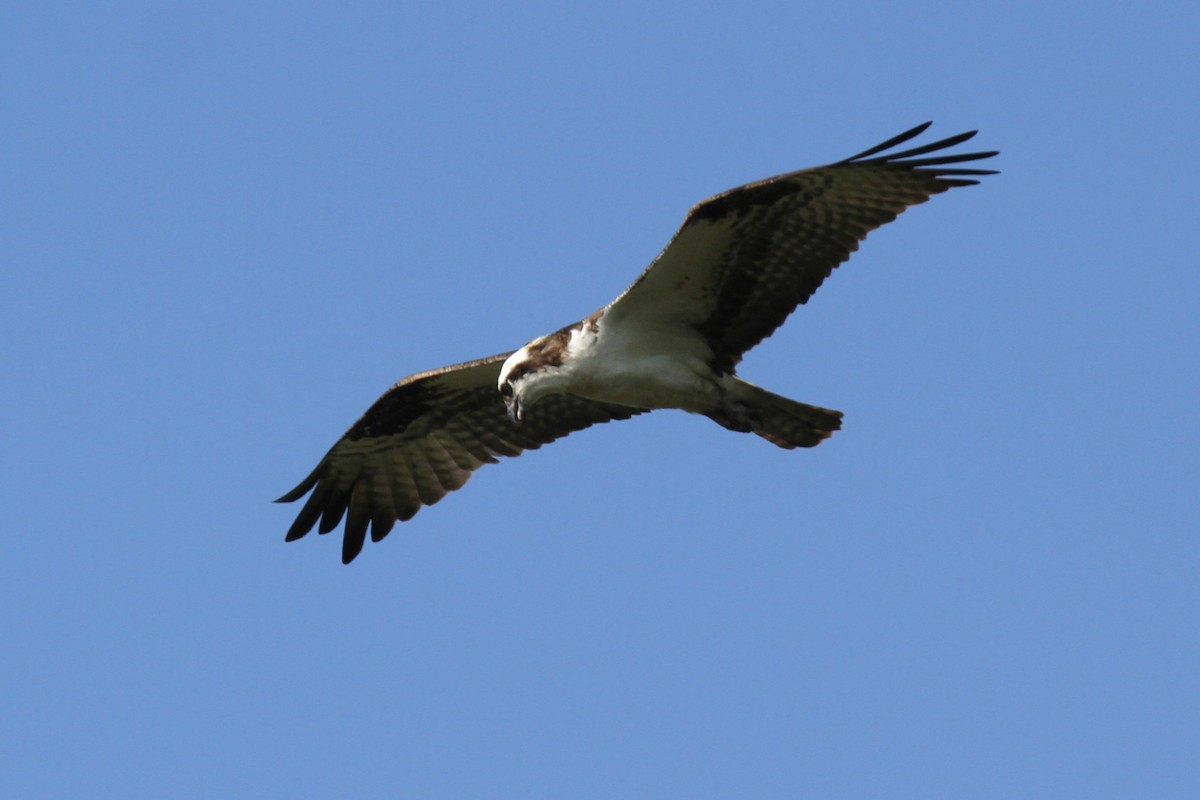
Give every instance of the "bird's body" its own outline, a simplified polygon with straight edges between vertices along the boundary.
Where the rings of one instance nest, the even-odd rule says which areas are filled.
[[[533,340],[516,351],[410,376],[385,393],[333,447],[309,477],[280,500],[291,502],[313,491],[288,534],[289,541],[301,537],[318,524],[320,534],[333,530],[346,515],[343,561],[350,562],[362,548],[368,530],[377,542],[399,521],[464,484],[473,470],[502,456],[513,456],[590,425],[668,407],[707,416],[730,430],[752,432],[783,448],[815,446],[840,428],[842,413],[780,397],[738,378],[735,368],[744,353],[774,331],[798,304],[804,303],[838,264],[847,259],[867,233],[936,193],[972,183],[993,171],[945,165],[991,157],[994,151],[916,158],[968,140],[974,131],[895,154],[876,155],[923,132],[927,123],[848,159],[823,167],[778,176],[714,196],[694,207],[675,236],[632,286],[611,303],[577,323]]]
[[[593,400],[642,409],[675,408],[702,414],[716,394],[708,364],[710,354],[702,338],[692,330],[683,326],[647,325],[634,321],[621,322],[605,310],[559,333],[538,339],[511,355],[501,367],[501,385],[523,367],[537,366],[515,379],[524,385],[522,403],[530,406],[547,393],[568,393]],[[549,361],[562,362],[544,366]]]
[[[758,433],[781,447],[813,446],[838,428],[842,414],[778,397],[740,379],[732,372],[714,368],[714,354],[706,342],[690,325],[655,324],[610,313],[611,306],[574,325],[534,341],[509,356],[501,368],[497,383],[502,396],[508,383],[513,389],[513,399],[509,404],[512,421],[524,422],[525,409],[547,395],[564,394],[639,411],[674,409],[707,416],[733,431]],[[778,425],[787,418],[773,418],[769,412],[778,411],[787,403],[794,407],[791,420],[800,426],[789,433],[793,425]]]

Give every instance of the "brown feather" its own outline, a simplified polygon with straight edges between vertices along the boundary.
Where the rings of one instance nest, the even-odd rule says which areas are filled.
[[[289,541],[301,538],[317,525],[319,534],[332,531],[344,517],[343,561],[348,564],[362,550],[369,526],[372,541],[380,541],[398,521],[408,521],[423,505],[431,505],[467,482],[473,470],[502,456],[513,457],[593,424],[629,417],[639,412],[566,395],[543,398],[519,426],[509,420],[495,384],[507,353],[408,377],[384,394],[338,441],[309,476],[277,502],[292,502],[312,492],[286,536]]]
[[[713,370],[731,374],[745,352],[767,337],[845,261],[871,231],[895,219],[903,211],[951,188],[971,185],[994,170],[946,166],[989,158],[995,151],[949,154],[943,151],[975,136],[972,131],[901,151],[888,152],[926,131],[928,122],[840,162],[758,181],[714,196],[696,205],[661,254],[619,298],[598,313],[529,344],[528,357],[512,374],[562,363],[572,331],[584,325],[596,330],[601,313],[617,324],[624,318],[693,326],[709,344]],[[344,517],[343,560],[348,564],[362,549],[368,528],[373,542],[384,538],[394,525],[464,485],[477,467],[538,447],[593,424],[627,418],[642,411],[555,393],[541,399],[520,424],[511,423],[496,388],[500,367],[510,352],[407,377],[381,396],[324,457],[313,472],[277,502],[293,502],[311,493],[285,537],[290,541],[305,536],[315,525],[321,534],[334,530]],[[766,394],[771,399],[758,434],[782,447],[811,447],[839,428],[841,414]]]
[[[960,144],[976,134],[972,131],[899,152],[885,152],[921,134],[930,124],[926,123],[841,162],[773,177],[718,194],[696,205],[666,248],[623,295],[608,307],[611,314],[627,318],[663,314],[665,304],[678,319],[694,326],[706,339],[713,352],[713,369],[730,374],[746,352],[772,333],[798,305],[805,303],[837,266],[849,258],[869,232],[895,219],[904,210],[948,189],[979,182],[966,176],[992,175],[995,170],[943,166],[989,158],[995,151],[940,155],[913,159]]]

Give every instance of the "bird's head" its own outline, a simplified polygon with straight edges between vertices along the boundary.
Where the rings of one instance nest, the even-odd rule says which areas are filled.
[[[564,390],[567,380],[567,372],[563,366],[566,349],[566,339],[560,333],[536,339],[510,355],[502,366],[497,383],[499,392],[506,405],[509,417],[515,423],[523,422],[528,409],[543,396]]]

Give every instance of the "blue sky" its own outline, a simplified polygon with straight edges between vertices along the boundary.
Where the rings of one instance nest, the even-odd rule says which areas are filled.
[[[0,792],[9,797],[661,797],[1014,798],[1193,797],[1200,779],[1198,440],[1196,149],[1198,12],[1189,4],[959,3],[539,4],[17,3],[6,6],[0,26],[0,326],[3,510]],[[845,411],[845,430],[815,450],[786,452],[677,412],[596,428],[494,468],[342,567],[335,536],[282,542],[297,507],[272,505],[385,388],[408,373],[513,348],[607,303],[657,252],[694,201],[734,185],[853,154],[929,118],[936,136],[976,128],[1004,174],[934,199],[881,231],[742,366],[743,376],[788,396]]]

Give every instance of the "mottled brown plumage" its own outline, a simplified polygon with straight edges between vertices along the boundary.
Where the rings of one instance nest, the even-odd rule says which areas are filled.
[[[978,183],[975,177],[996,173],[992,169],[948,168],[944,165],[992,157],[995,151],[947,155],[919,160],[918,156],[957,145],[975,136],[972,131],[898,153],[875,155],[921,134],[931,123],[924,124],[838,163],[777,176],[718,194],[693,206],[678,232],[634,284],[611,305],[619,315],[661,314],[661,299],[667,292],[675,295],[672,305],[687,322],[703,333],[720,360],[713,368],[731,372],[744,354],[777,329],[798,305],[805,303],[837,266],[848,259],[869,232],[891,221],[902,211],[950,188]],[[706,269],[697,269],[696,262],[713,253],[720,254]]]
[[[581,321],[511,352],[410,376],[385,393],[340,439],[305,480],[278,501],[292,502],[312,492],[285,538],[298,539],[315,527],[324,535],[346,518],[342,557],[346,564],[360,552],[368,532],[376,542],[402,521],[466,483],[474,470],[503,456],[514,456],[596,423],[628,418],[651,407],[674,407],[703,413],[731,430],[751,431],[781,447],[813,447],[840,427],[842,413],[789,400],[739,380],[733,373],[743,354],[772,333],[854,251],[870,231],[894,219],[902,211],[948,189],[977,183],[976,178],[995,171],[947,166],[992,157],[995,151],[927,156],[971,139],[973,131],[900,152],[883,153],[925,131],[928,122],[844,161],[767,179],[716,195],[693,207],[675,236],[641,276],[617,300]],[[589,363],[615,377],[610,383],[579,372]],[[703,390],[693,403],[680,401],[694,378]],[[691,365],[697,351],[703,351],[705,378]],[[642,389],[656,386],[675,399],[662,401]],[[526,415],[521,404],[522,385],[534,406]],[[655,403],[633,402],[647,396]]]
[[[463,487],[474,470],[486,463],[496,463],[497,456],[515,456],[596,423],[632,417],[639,410],[614,407],[567,395],[550,398],[525,425],[511,425],[495,390],[496,376],[508,353],[410,376],[385,393],[338,441],[306,479],[276,502],[292,502],[312,492],[285,538],[289,541],[301,538],[317,524],[319,534],[330,532],[346,517],[342,557],[347,564],[361,551],[369,527],[372,541],[382,540],[397,521],[407,521],[424,505],[432,505],[449,492]]]

